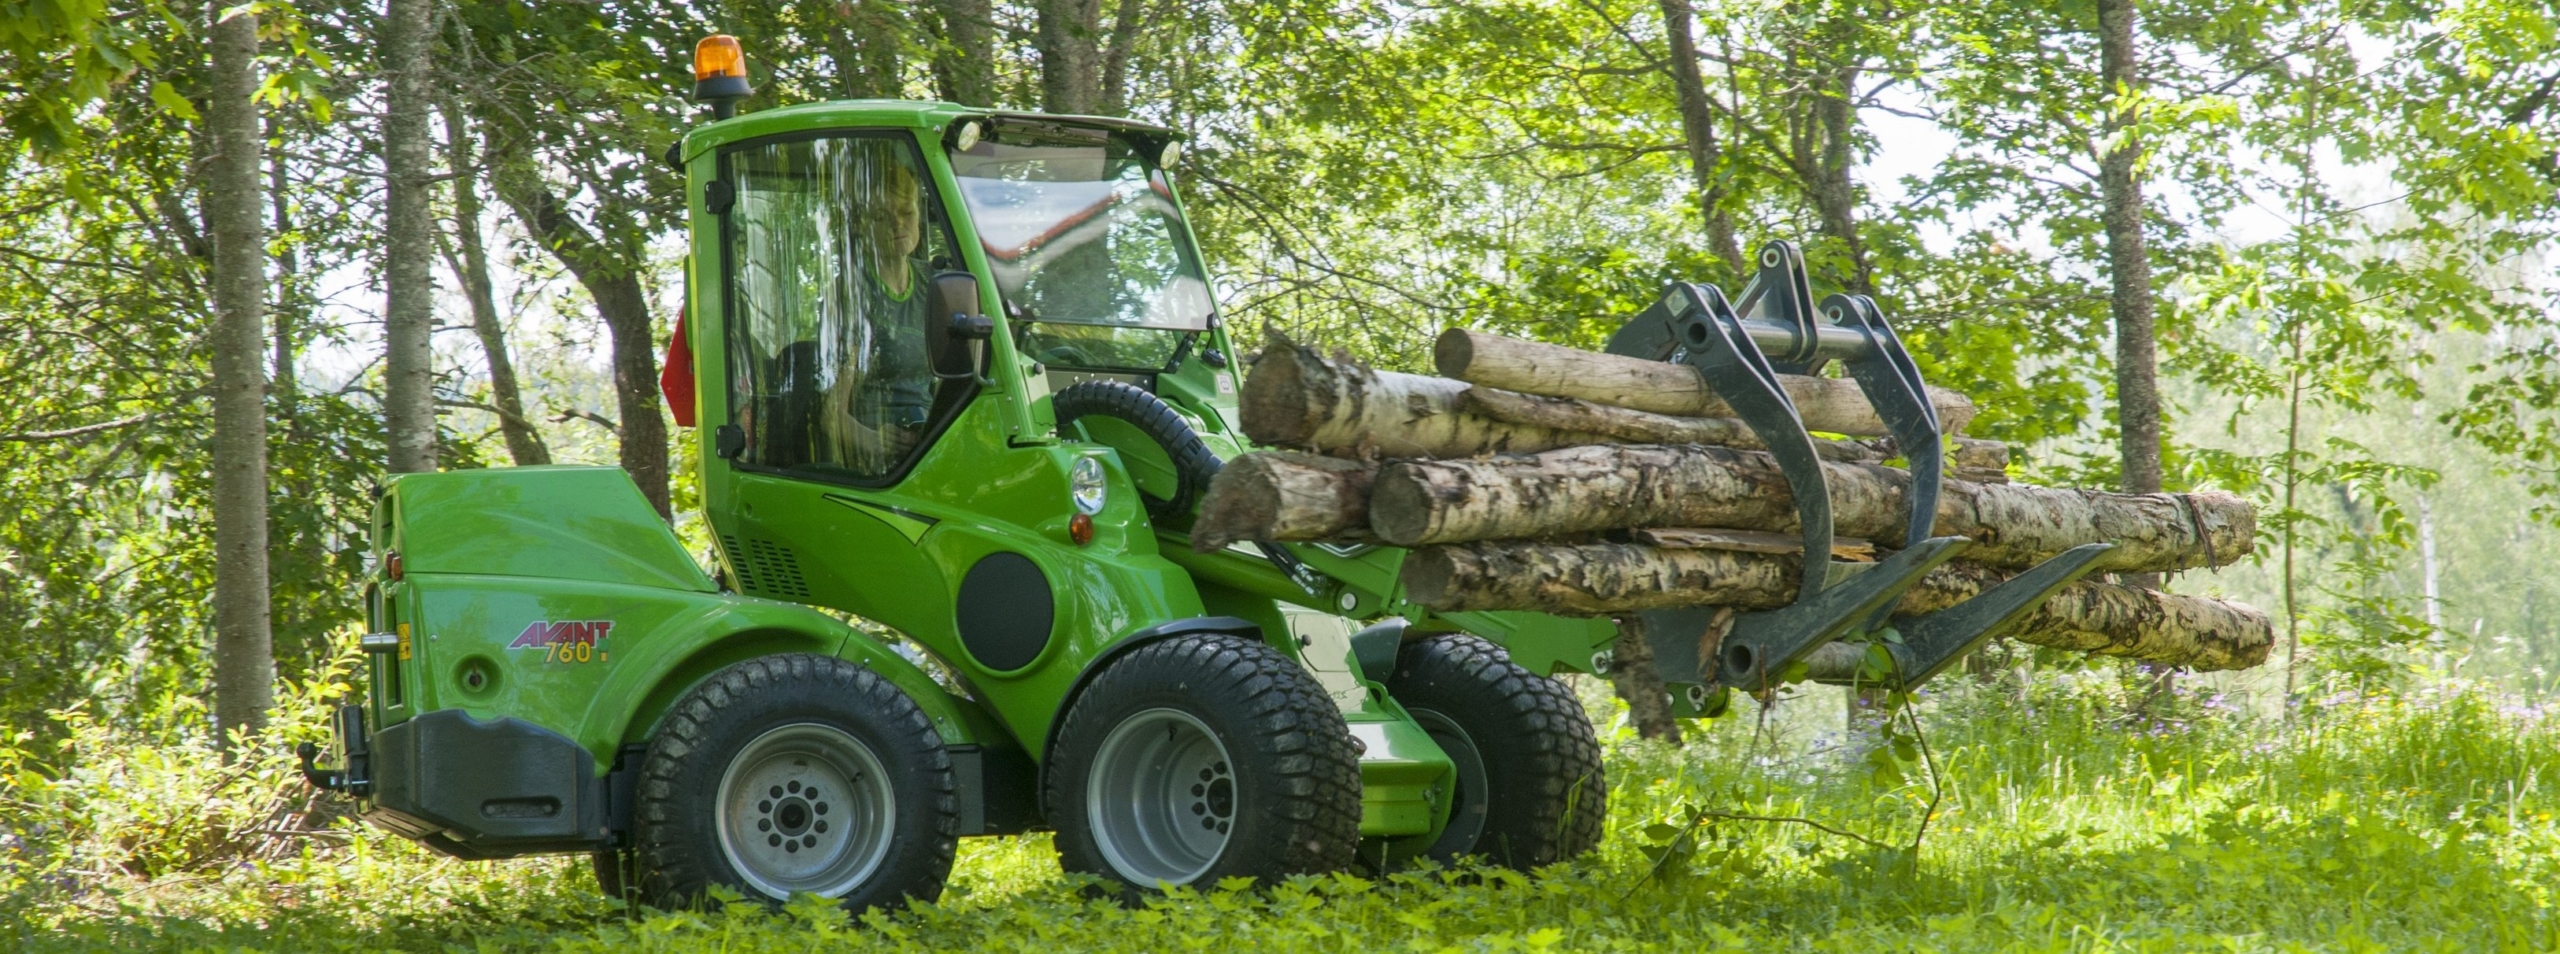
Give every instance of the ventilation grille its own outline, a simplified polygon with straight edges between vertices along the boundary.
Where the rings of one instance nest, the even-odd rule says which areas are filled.
[[[736,577],[737,589],[742,593],[776,598],[807,599],[810,594],[794,553],[787,548],[768,540],[749,538],[743,543],[735,536],[722,535],[721,539]]]

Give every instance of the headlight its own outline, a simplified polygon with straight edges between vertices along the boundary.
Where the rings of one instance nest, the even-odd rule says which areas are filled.
[[[1108,489],[1104,469],[1097,458],[1084,457],[1079,459],[1071,466],[1070,479],[1070,491],[1073,504],[1078,512],[1088,515],[1098,514],[1106,504]]]

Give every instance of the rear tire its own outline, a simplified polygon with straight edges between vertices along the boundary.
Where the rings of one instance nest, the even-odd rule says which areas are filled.
[[[939,897],[957,849],[958,801],[949,754],[921,708],[892,683],[864,667],[832,657],[792,653],[748,660],[717,672],[674,705],[651,743],[637,788],[634,859],[639,897],[665,908],[692,903],[714,884],[777,903],[804,892],[838,900],[853,911]]]
[[[1466,855],[1480,855],[1504,867],[1527,870],[1575,857],[1597,846],[1604,829],[1607,790],[1595,732],[1578,701],[1561,684],[1516,665],[1502,648],[1475,636],[1450,633],[1403,645],[1388,691],[1455,761],[1459,773],[1450,821],[1438,838],[1420,853],[1444,864]]]
[[[1108,665],[1075,700],[1051,749],[1044,795],[1064,870],[1101,876],[1134,890],[1153,890],[1164,884],[1206,887],[1236,876],[1265,880],[1344,869],[1354,858],[1361,810],[1357,753],[1342,717],[1320,685],[1293,660],[1263,643],[1233,636],[1201,634],[1172,637],[1140,647]]]

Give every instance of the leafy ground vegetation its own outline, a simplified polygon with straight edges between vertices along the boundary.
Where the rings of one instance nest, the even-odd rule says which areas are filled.
[[[1182,893],[1134,907],[1086,898],[1058,869],[1046,835],[967,841],[942,903],[856,918],[809,898],[776,911],[743,900],[686,912],[628,911],[597,894],[581,859],[456,864],[349,821],[314,821],[282,758],[225,768],[202,738],[125,736],[75,718],[61,751],[7,751],[0,945],[24,951],[802,952],[916,948],[983,951],[2046,950],[2520,951],[2560,949],[2559,706],[2456,685],[2392,695],[2338,694],[2277,720],[2233,711],[2202,692],[2159,704],[2134,723],[2113,679],[2046,678],[2038,687],[1955,685],[1920,703],[1922,733],[1863,746],[1773,732],[1747,714],[1709,725],[1676,751],[1608,728],[1612,833],[1597,855],[1529,877],[1475,869],[1302,879],[1268,889]],[[1934,798],[1937,808],[1915,860],[1906,846]],[[30,770],[41,759],[70,767],[49,782]],[[1585,700],[1607,720],[1612,702],[1586,684]],[[278,729],[284,737],[318,731],[316,718]],[[1790,705],[1836,706],[1829,695]]]

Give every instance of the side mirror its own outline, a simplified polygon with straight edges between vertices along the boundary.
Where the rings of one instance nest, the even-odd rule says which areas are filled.
[[[931,280],[927,299],[926,342],[936,376],[947,380],[973,378],[981,366],[982,342],[993,335],[993,320],[979,313],[979,284],[969,272],[952,270],[936,273]]]

